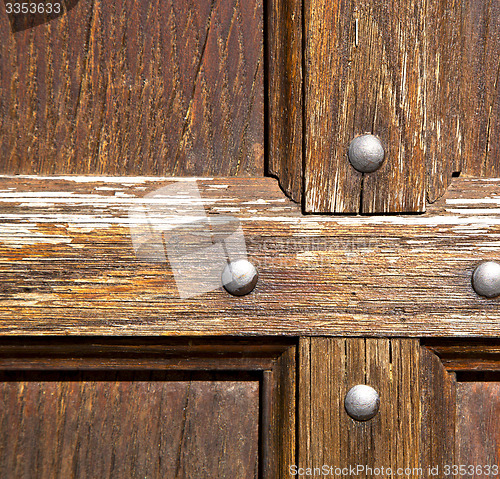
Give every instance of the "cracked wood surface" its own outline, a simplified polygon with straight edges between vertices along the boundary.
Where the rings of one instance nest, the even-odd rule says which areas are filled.
[[[495,140],[500,130],[500,3],[492,1],[478,0],[421,2],[416,0],[385,2],[312,0],[305,5],[305,84],[305,211],[349,213],[419,212],[425,210],[425,200],[432,203],[444,194],[454,173],[487,177],[500,176],[499,143]],[[363,175],[350,166],[346,155],[352,137],[370,132],[380,137],[386,148],[386,161],[377,172]]]
[[[12,34],[6,14],[0,16],[0,172],[11,174],[58,174],[259,176],[263,174],[264,117],[263,112],[263,9],[261,0],[216,0],[157,2],[80,0],[69,13],[36,28]]]
[[[266,173],[277,177],[284,192],[294,201],[300,202],[302,198],[303,178],[303,81],[302,64],[303,60],[302,5],[302,0],[271,0],[268,5],[268,37],[266,37],[268,66],[269,128],[269,152],[268,169]]]
[[[171,179],[167,178],[41,177],[1,177],[0,183],[0,331],[2,335],[33,334],[177,335],[181,334],[308,335],[489,336],[500,335],[499,300],[479,297],[471,287],[471,273],[481,260],[500,260],[500,183],[499,179],[456,178],[446,195],[421,215],[365,216],[337,216],[301,215],[299,206],[284,197],[275,180],[268,178]],[[144,205],[155,228],[171,226],[191,208],[194,200],[181,192],[153,200],[143,196],[163,186],[198,184],[205,212],[216,227],[231,217],[237,218],[244,234],[248,256],[261,274],[255,291],[244,297],[232,297],[219,287],[198,296],[181,299],[172,272],[168,255],[161,262],[135,253],[130,230],[141,218],[129,217],[130,210]],[[186,272],[200,267],[200,282],[218,258],[204,255],[202,263],[187,256],[179,259]],[[163,236],[161,248],[184,238],[180,232],[178,238]],[[218,240],[210,236],[210,247]]]

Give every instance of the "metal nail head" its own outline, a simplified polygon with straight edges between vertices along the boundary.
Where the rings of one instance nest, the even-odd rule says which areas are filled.
[[[376,171],[383,163],[385,156],[385,152],[381,141],[375,136],[370,134],[366,134],[353,139],[350,144],[348,154],[349,160],[352,166],[357,170],[363,173],[370,173]]]
[[[380,399],[379,395],[375,389],[367,385],[356,385],[350,389],[346,395],[344,403],[347,413],[354,419],[358,421],[366,421],[374,417],[377,413],[379,409]]]
[[[258,273],[255,267],[248,260],[236,260],[227,264],[222,273],[222,284],[226,291],[231,294],[237,296],[242,296],[248,294],[254,289],[258,279]]]
[[[478,265],[474,271],[472,277],[472,285],[477,294],[485,297],[492,298],[500,295],[500,264],[493,261],[487,261]]]

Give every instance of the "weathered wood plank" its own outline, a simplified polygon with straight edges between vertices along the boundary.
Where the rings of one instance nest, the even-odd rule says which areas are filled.
[[[464,159],[463,150],[463,136],[464,120],[460,110],[460,93],[462,89],[468,92],[470,87],[464,88],[461,83],[461,76],[464,66],[461,60],[464,41],[461,30],[461,8],[466,2],[459,0],[433,0],[426,3],[425,28],[425,92],[426,116],[425,114],[424,140],[427,180],[426,188],[428,201],[432,203],[442,196],[448,187],[454,172],[462,172]]]
[[[0,333],[6,335],[25,334],[143,334],[190,335],[215,334],[355,335],[448,336],[499,336],[500,328],[498,300],[479,297],[471,288],[471,274],[480,260],[500,260],[499,180],[457,179],[446,195],[423,215],[355,217],[301,215],[299,206],[285,198],[274,179],[194,179],[184,182],[153,178],[55,178],[4,177],[0,181]],[[186,192],[197,182],[205,209],[218,236],[209,235],[210,247],[224,236],[224,222],[230,214],[241,226],[249,259],[256,265],[261,275],[255,291],[246,297],[233,298],[215,284],[213,291],[181,299],[167,255],[161,260],[137,255],[132,243],[130,226],[136,226],[137,218],[129,218],[130,209],[142,205],[155,228],[174,224],[197,203]],[[155,199],[143,196],[164,187],[181,184],[185,191]],[[188,273],[212,265],[213,255],[204,256],[208,263],[194,263],[187,257],[179,260]],[[177,241],[174,233],[166,244]],[[165,244],[159,245],[165,255]]]
[[[439,357],[441,362],[446,369],[452,371],[500,371],[500,340],[491,338],[487,340],[470,340],[465,341],[461,340],[429,340],[425,341],[426,347],[431,350]]]
[[[420,422],[419,385],[415,380],[419,372],[419,340],[400,339],[328,338],[312,338],[300,339],[299,369],[299,466],[304,469],[317,467],[321,469],[325,465],[332,471],[353,468],[359,477],[368,477],[381,474],[370,473],[367,468],[391,469],[392,473],[381,473],[386,477],[397,477],[398,468],[414,470],[419,467]],[[374,418],[365,422],[356,421],[349,417],[344,407],[345,394],[356,384],[368,384],[376,389],[380,396],[380,410]],[[331,472],[332,477],[353,476],[352,472],[345,473]],[[359,465],[365,470],[358,470]]]
[[[425,175],[422,130],[424,114],[424,101],[421,73],[423,58],[423,30],[424,4],[419,1],[367,2],[362,0],[344,1],[313,0],[305,4],[305,130],[306,134],[305,211],[347,213],[417,212],[425,210]],[[352,168],[347,157],[348,144],[355,136],[369,132],[380,137],[386,150],[386,161],[377,172],[363,175]]]
[[[268,2],[267,39],[268,80],[269,148],[268,167],[266,173],[277,177],[282,188],[289,197],[295,201],[301,202],[303,182],[302,133],[302,107],[302,0],[273,0]]]
[[[451,1],[435,0],[427,3],[426,24],[426,121],[425,130],[428,186],[427,191],[428,200],[432,202],[444,194],[454,172],[468,175],[489,177],[500,175],[500,150],[495,140],[500,130],[499,74],[500,70],[500,5],[496,2],[477,0]]]
[[[467,0],[462,2],[462,28],[463,54],[460,67],[462,72],[460,98],[460,103],[463,125],[463,141],[464,173],[476,176],[500,176],[500,147],[498,139],[500,132],[500,3],[495,1]]]
[[[296,345],[291,345],[277,358],[272,370],[264,372],[262,400],[267,402],[269,414],[266,419],[264,412],[264,405],[262,405],[263,427],[268,429],[261,431],[262,443],[260,461],[264,464],[263,473],[264,479],[273,479],[277,477],[287,477],[290,464],[296,463],[296,400],[297,368]]]
[[[36,28],[12,33],[7,16],[0,17],[0,172],[33,174],[183,175],[258,176],[264,173],[264,94],[263,9],[261,0],[146,2],[130,0],[103,1],[81,0],[69,13]]]

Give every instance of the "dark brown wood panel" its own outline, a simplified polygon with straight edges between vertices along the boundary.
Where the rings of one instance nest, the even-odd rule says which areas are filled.
[[[500,377],[497,373],[496,381],[465,381],[457,383],[457,412],[456,435],[457,440],[456,449],[456,463],[467,466],[466,478],[480,478],[490,475],[498,475],[500,468]],[[496,466],[496,472],[492,469]],[[490,473],[486,474],[489,468]]]
[[[0,418],[0,476],[13,478],[100,477],[243,477],[270,479],[285,477],[289,464],[295,462],[295,403],[296,349],[294,340],[216,338],[93,338],[17,337],[0,341],[0,396],[4,405]]]
[[[395,474],[398,468],[417,468],[419,464],[419,421],[420,413],[418,376],[419,372],[419,344],[417,340],[394,339],[334,338],[301,338],[299,349],[299,466],[305,468],[321,467],[327,465],[334,468],[356,467],[360,465],[373,468],[392,468]],[[380,411],[374,418],[365,422],[356,421],[349,417],[344,407],[345,394],[356,384],[368,384],[376,389],[380,396]],[[357,475],[361,477],[371,477],[366,470]]]
[[[3,477],[44,479],[98,477],[156,478],[175,477],[190,479],[201,475],[208,478],[257,478],[258,471],[259,380],[227,381],[193,378],[190,372],[171,381],[167,373],[116,372],[112,373],[58,372],[54,373],[11,371],[0,374],[0,395],[3,407],[0,416],[0,473]]]
[[[305,129],[306,133],[305,204],[306,211],[315,212],[356,213],[406,212],[423,211],[425,207],[424,186],[425,179],[422,132],[424,114],[422,74],[423,46],[424,5],[421,1],[405,0],[386,2],[313,0],[305,5]],[[386,160],[378,172],[363,175],[352,168],[347,157],[348,144],[355,136],[370,132],[380,137],[386,150]]]
[[[489,177],[500,176],[500,144],[498,140],[500,133],[500,5],[498,1],[474,0],[467,0],[462,2],[462,25],[463,57],[461,61],[462,75],[460,97],[463,122],[463,139],[464,173],[471,175]]]
[[[446,195],[423,215],[363,216],[302,216],[298,205],[286,199],[274,179],[208,179],[197,182],[207,215],[213,220],[230,215],[240,222],[249,258],[259,270],[261,276],[254,292],[244,297],[232,297],[219,287],[219,272],[213,291],[181,299],[168,257],[161,260],[137,255],[132,244],[130,208],[151,205],[142,196],[181,181],[157,181],[145,178],[4,178],[0,182],[0,334],[90,334],[125,335],[129,334],[202,335],[243,334],[421,336],[499,336],[500,330],[499,300],[479,297],[471,287],[471,274],[481,260],[500,260],[496,236],[500,231],[498,211],[499,181],[457,178]],[[167,199],[150,211],[166,219],[197,202],[189,197]],[[201,266],[187,257],[181,263],[192,272]]]
[[[302,50],[302,0],[270,0],[267,5],[267,25],[268,33],[267,40],[269,129],[269,153],[267,174],[277,177],[282,188],[289,197],[295,201],[300,202],[302,197],[303,178],[302,137],[303,120],[302,83]]]
[[[217,0],[154,2],[80,0],[71,11],[47,24],[15,33],[11,32],[7,16],[3,9],[0,18],[0,170],[4,173],[151,175],[259,176],[263,174],[264,123],[263,110],[263,9],[261,0]]]

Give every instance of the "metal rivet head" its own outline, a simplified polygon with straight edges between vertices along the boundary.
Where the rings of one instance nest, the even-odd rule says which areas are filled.
[[[345,408],[348,414],[354,419],[360,421],[365,421],[374,417],[377,413],[379,409],[380,401],[379,395],[375,389],[367,385],[357,385],[349,390],[345,398]]]
[[[355,169],[363,173],[371,173],[378,169],[382,164],[384,160],[385,154],[383,146],[380,140],[376,136],[367,134],[357,137],[352,140],[350,144],[348,154],[350,162]]]
[[[490,298],[492,298],[500,295],[500,264],[492,261],[487,261],[478,265],[474,271],[472,277],[472,285],[477,294]]]
[[[258,279],[258,273],[255,267],[251,263],[246,260],[237,260],[227,264],[222,273],[222,283],[227,292],[233,295],[240,296],[246,295],[254,289]]]

